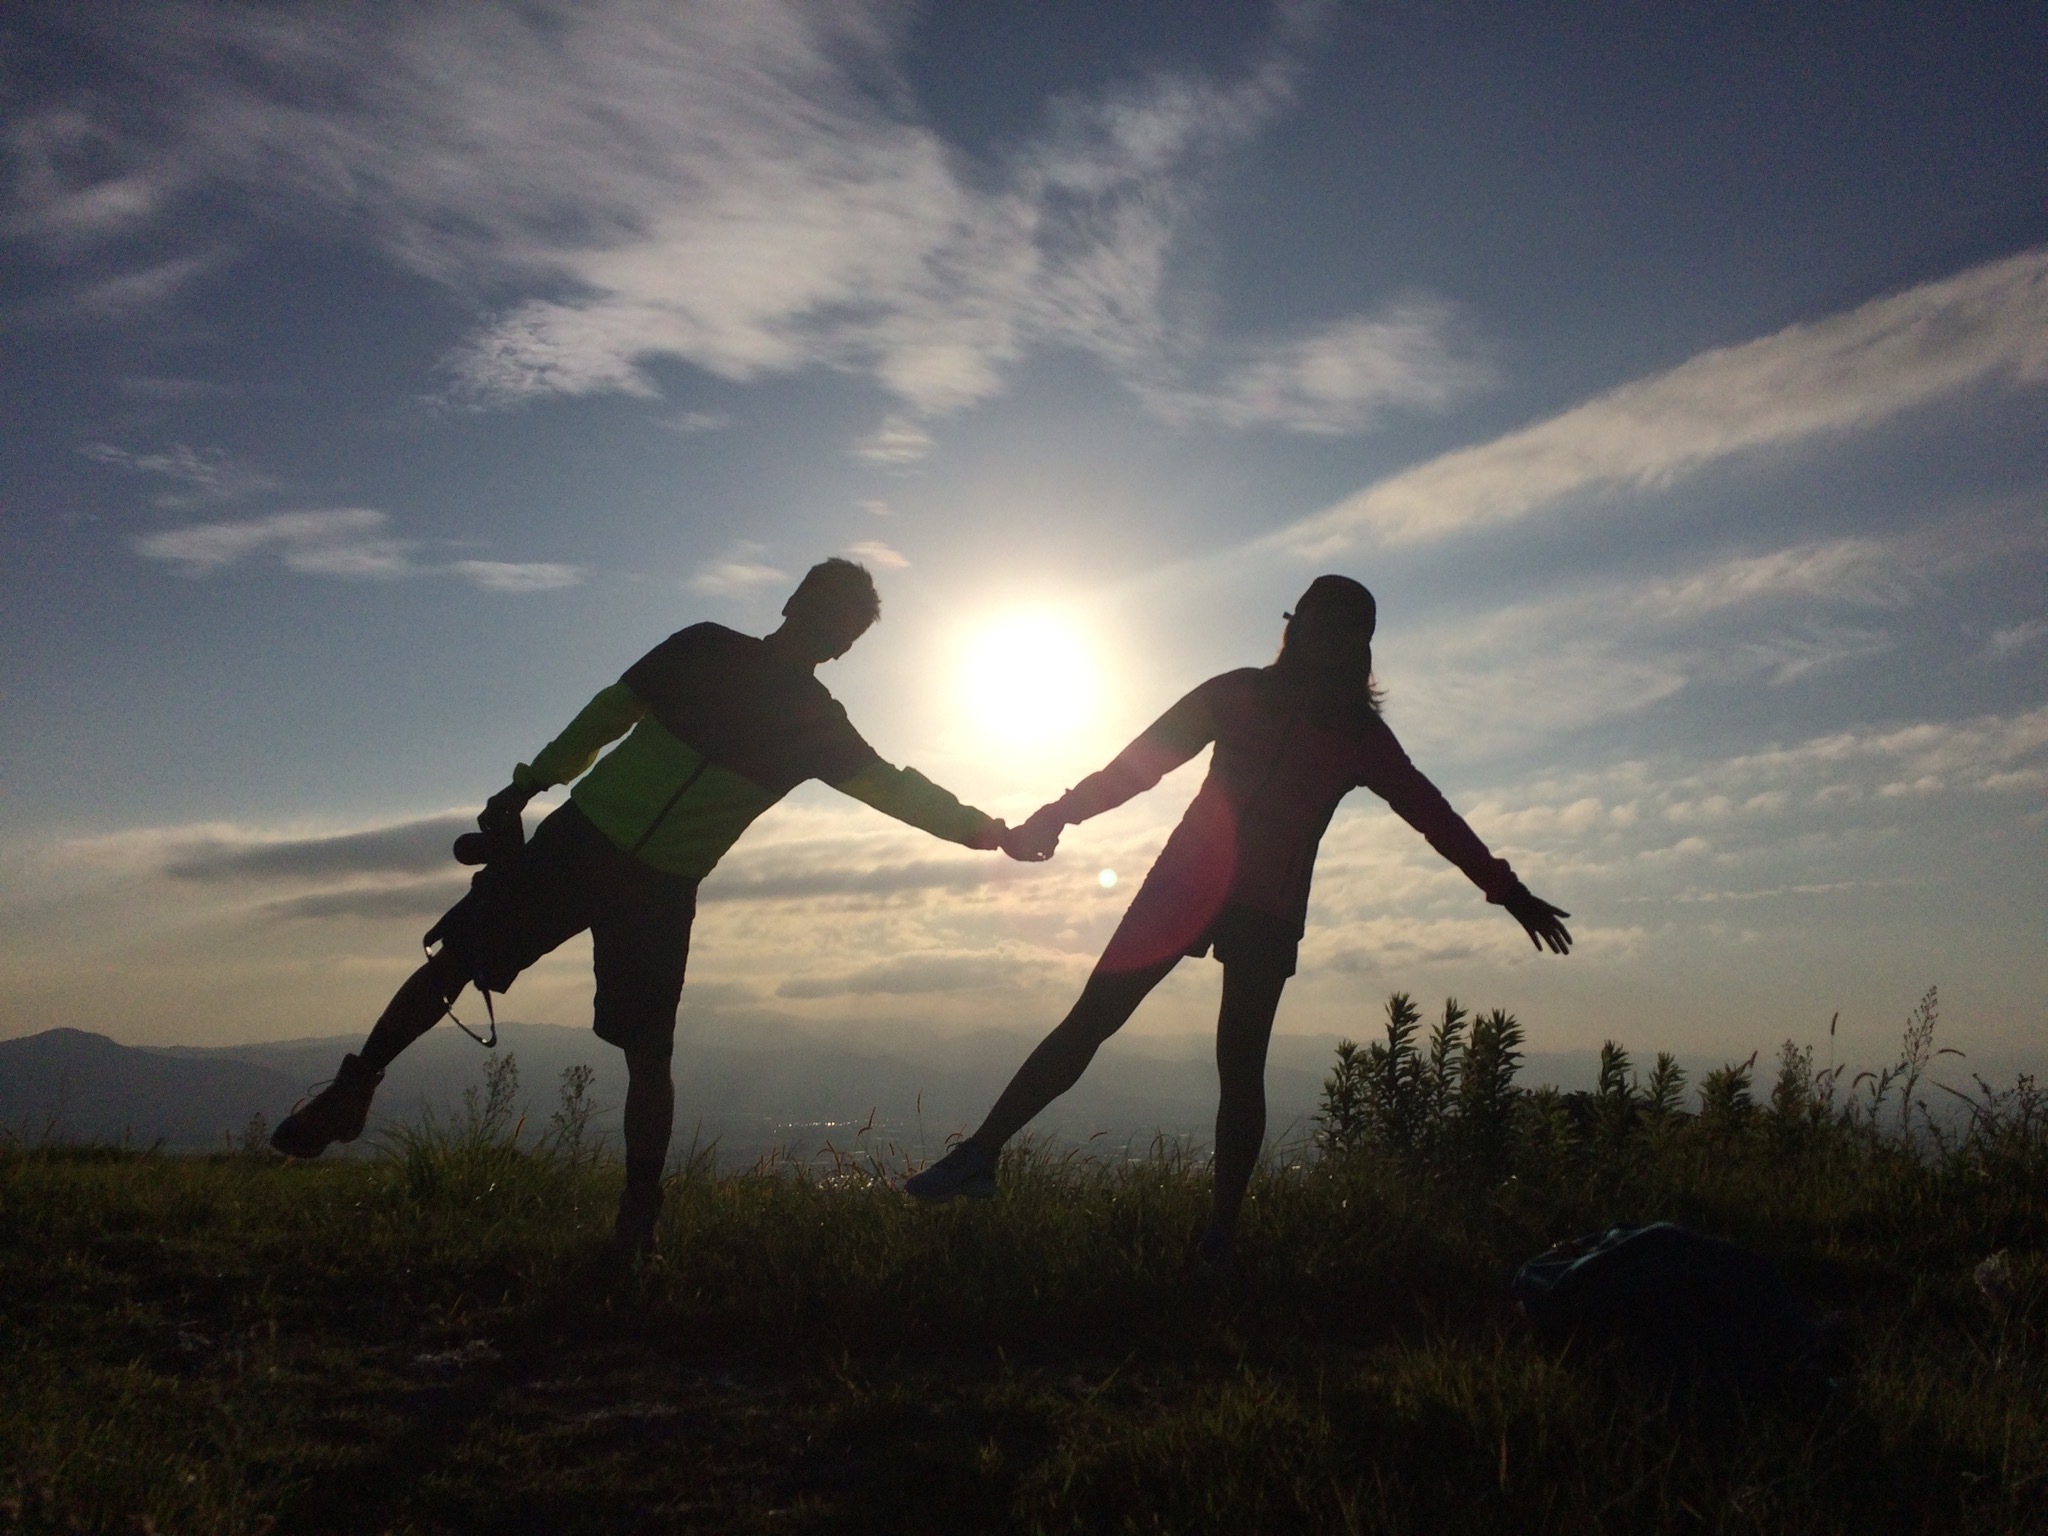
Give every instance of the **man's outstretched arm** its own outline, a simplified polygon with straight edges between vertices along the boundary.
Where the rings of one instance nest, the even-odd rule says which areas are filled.
[[[488,833],[519,818],[529,800],[540,790],[571,781],[587,771],[604,747],[634,727],[647,712],[647,705],[621,681],[600,691],[557,737],[536,754],[532,762],[516,764],[510,785],[493,795],[477,820]]]
[[[532,762],[516,765],[512,783],[531,792],[570,782],[589,769],[603,748],[626,733],[644,717],[648,707],[621,681],[601,690],[554,740],[537,753]]]
[[[913,769],[899,768],[877,758],[849,777],[835,783],[832,787],[901,821],[949,841],[982,851],[999,848],[1006,829],[1002,822],[963,802]]]

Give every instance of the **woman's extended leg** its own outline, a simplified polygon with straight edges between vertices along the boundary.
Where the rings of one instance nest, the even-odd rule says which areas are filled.
[[[1226,965],[1216,1047],[1220,1092],[1216,1129],[1212,1218],[1201,1242],[1202,1252],[1216,1257],[1228,1252],[1246,1189],[1264,1140],[1266,1113],[1263,1076],[1271,1030],[1286,977],[1273,971]]]
[[[983,1122],[966,1141],[992,1158],[1016,1132],[1078,1081],[1099,1047],[1129,1019],[1144,998],[1175,967],[1178,955],[1140,970],[1111,972],[1096,968],[1066,1018],[1051,1031],[1020,1067]]]

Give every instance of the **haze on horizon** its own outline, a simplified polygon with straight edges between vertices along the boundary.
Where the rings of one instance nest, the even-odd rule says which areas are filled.
[[[220,1044],[364,1030],[465,878],[446,850],[485,796],[654,641],[703,617],[760,634],[806,565],[845,552],[876,572],[884,621],[823,677],[881,753],[1014,820],[1079,778],[1202,677],[1271,657],[1284,610],[1318,571],[1352,573],[1377,592],[1388,721],[1476,830],[1574,918],[1575,954],[1549,960],[1375,799],[1355,793],[1324,839],[1307,942],[1278,1023],[1289,1034],[1366,1033],[1391,989],[1515,1010],[1535,1049],[1744,1054],[1840,1026],[1845,1056],[1878,1058],[1926,985],[1942,987],[1944,1042],[2009,1065],[2048,1058],[2048,14],[2037,8],[1024,4],[609,3],[13,6],[0,15],[0,402],[7,684],[0,710],[0,1038],[73,1025],[137,1044]],[[684,1025],[741,1031],[766,1014],[847,1036],[1050,1025],[1067,1003],[1203,771],[1199,761],[1030,868],[934,842],[815,785],[770,813],[705,885]],[[587,1021],[587,946],[571,945],[520,981],[508,1017]],[[1155,1035],[1210,1027],[1218,972],[1185,964],[1131,1027]]]

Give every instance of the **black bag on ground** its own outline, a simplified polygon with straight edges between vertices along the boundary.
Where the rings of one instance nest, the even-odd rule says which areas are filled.
[[[1773,1381],[1816,1360],[1825,1335],[1794,1299],[1774,1264],[1755,1253],[1669,1222],[1644,1225],[1621,1225],[1554,1248],[1520,1266],[1510,1284],[1516,1303],[1535,1328],[1546,1336],[1620,1342],[1639,1363],[1660,1374],[1721,1374],[1750,1382]]]

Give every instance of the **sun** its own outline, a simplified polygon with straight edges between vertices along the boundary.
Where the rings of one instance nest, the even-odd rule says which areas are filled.
[[[1010,748],[1039,748],[1059,745],[1092,719],[1100,691],[1098,663],[1082,633],[1073,623],[1051,612],[1017,612],[993,619],[971,633],[962,651],[961,680],[968,712],[985,735]]]

